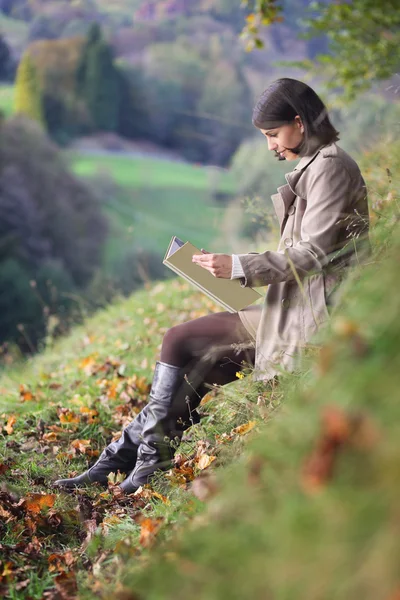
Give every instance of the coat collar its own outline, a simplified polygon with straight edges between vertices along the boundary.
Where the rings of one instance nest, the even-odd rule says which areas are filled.
[[[292,204],[296,197],[296,186],[303,172],[307,167],[316,157],[322,148],[320,147],[313,152],[301,158],[299,162],[293,170],[285,175],[287,184],[279,187],[277,191],[279,192],[271,196],[281,229],[281,234],[283,229],[285,219],[289,206]]]
[[[319,146],[310,152],[309,154],[302,157],[299,162],[294,169],[294,171],[301,171],[305,169],[316,157],[324,146]]]

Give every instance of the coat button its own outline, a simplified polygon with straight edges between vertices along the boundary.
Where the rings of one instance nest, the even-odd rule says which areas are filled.
[[[293,239],[291,238],[285,238],[284,243],[285,246],[288,247],[292,247],[293,245]]]
[[[282,298],[281,304],[283,309],[288,309],[290,306],[290,299],[286,298],[284,298],[283,300]]]
[[[293,205],[291,205],[288,209],[288,215],[293,215],[295,213],[296,207]]]

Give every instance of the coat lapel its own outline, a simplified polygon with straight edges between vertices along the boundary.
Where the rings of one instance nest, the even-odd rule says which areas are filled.
[[[278,193],[271,196],[272,201],[277,215],[282,233],[285,218],[289,207],[293,202],[297,194],[296,191],[296,186],[305,168],[312,162],[321,149],[319,147],[315,152],[307,156],[303,156],[293,171],[286,174],[285,177],[288,184],[278,187]]]

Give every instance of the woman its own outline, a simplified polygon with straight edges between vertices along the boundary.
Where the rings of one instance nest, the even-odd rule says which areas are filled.
[[[107,474],[118,470],[127,475],[121,486],[125,493],[134,493],[157,469],[168,469],[171,464],[173,440],[179,442],[185,429],[196,420],[195,409],[210,384],[223,385],[235,380],[237,371],[246,363],[254,366],[254,379],[267,381],[283,370],[292,370],[302,349],[329,315],[328,307],[332,302],[334,293],[347,269],[368,243],[368,211],[365,184],[355,161],[336,145],[338,133],[332,125],[323,102],[311,88],[300,81],[284,78],[276,81],[265,90],[254,109],[253,123],[267,139],[269,148],[279,160],[293,161],[302,158],[294,170],[285,177],[287,181],[272,198],[280,225],[281,239],[277,251],[236,255],[206,253],[194,256],[193,261],[216,277],[240,279],[243,286],[268,286],[264,307],[254,306],[234,314],[224,312],[212,314],[171,328],[164,337],[159,361],[156,365],[148,404],[123,432],[119,440],[110,444],[103,452],[94,466],[80,476],[57,481],[56,486],[70,488],[94,482],[107,483]]]

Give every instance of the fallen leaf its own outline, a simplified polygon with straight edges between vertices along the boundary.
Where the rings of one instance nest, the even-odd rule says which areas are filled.
[[[338,453],[345,446],[352,446],[360,450],[366,450],[372,447],[377,441],[379,436],[376,428],[369,417],[365,414],[346,412],[343,408],[330,406],[324,408],[321,420],[321,432],[313,450],[305,462],[302,472],[302,483],[306,492],[313,493],[320,490],[332,477]]]
[[[60,408],[58,411],[57,410],[60,422],[65,424],[70,423],[80,423],[80,417],[73,411],[69,409],[65,408]]]
[[[161,494],[155,491],[149,486],[140,486],[137,491],[132,495],[134,496],[147,501],[153,498],[156,498],[162,501],[164,504],[169,505],[170,503],[169,499]]]
[[[13,433],[13,427],[15,424],[17,420],[15,416],[16,415],[11,415],[8,420],[6,425],[4,428],[7,434],[10,435]]]
[[[145,518],[141,523],[141,529],[139,542],[142,546],[147,548],[152,545],[159,530],[164,520],[161,516],[157,518]]]
[[[20,387],[20,398],[21,402],[23,402],[35,400],[35,397],[33,393],[23,384],[21,384]]]
[[[90,440],[80,439],[78,439],[71,442],[70,446],[74,449],[78,451],[82,454],[86,454],[91,442]]]
[[[210,465],[216,458],[216,456],[211,456],[206,454],[202,454],[197,461],[197,467],[201,470],[203,470],[210,466]]]
[[[246,434],[254,428],[256,424],[256,421],[249,421],[248,423],[244,424],[232,429],[231,433],[233,434],[240,435],[244,435]]]
[[[27,511],[31,513],[36,515],[40,513],[45,509],[51,508],[54,504],[57,495],[51,494],[46,494],[34,493],[27,495],[24,499],[24,505]]]
[[[57,441],[57,435],[55,432],[51,432],[49,433],[43,434],[42,439],[47,442],[49,443]]]

